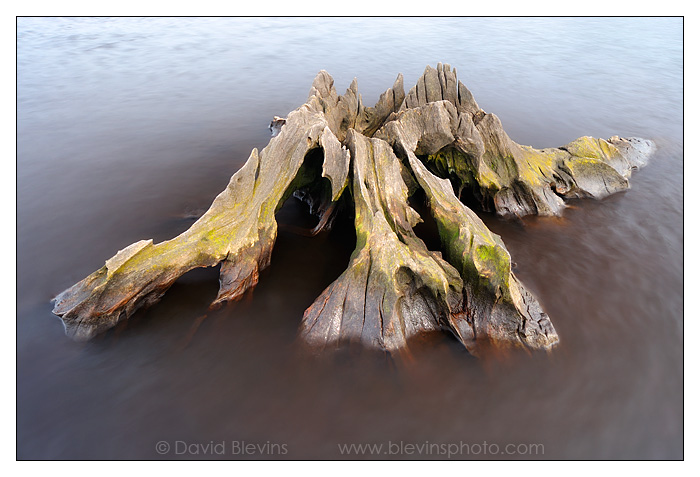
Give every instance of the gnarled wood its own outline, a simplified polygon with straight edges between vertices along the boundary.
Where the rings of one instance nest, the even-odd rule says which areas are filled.
[[[564,198],[602,198],[630,187],[628,180],[632,171],[644,165],[655,149],[652,141],[638,138],[622,139],[616,136],[607,140],[582,137],[561,148],[536,149],[518,144],[509,138],[496,115],[484,112],[477,104],[472,95],[462,83],[456,80],[456,71],[452,71],[449,65],[438,64],[437,70],[428,66],[416,85],[409,93],[400,111],[407,112],[438,101],[446,101],[455,107],[457,117],[452,117],[451,129],[455,139],[438,151],[433,147],[416,151],[438,175],[449,178],[458,186],[458,194],[466,187],[478,194],[485,209],[493,208],[499,215],[510,216],[541,215],[559,215],[566,206]]]
[[[475,355],[482,344],[547,350],[559,341],[548,315],[512,272],[510,256],[502,241],[458,197],[467,189],[500,215],[560,214],[568,197],[602,197],[627,188],[631,172],[644,164],[655,147],[649,140],[613,138],[606,140],[582,137],[561,148],[537,149],[517,144],[508,137],[496,115],[484,113],[449,65],[438,64],[438,69],[428,68],[408,94],[404,94],[401,74],[372,109],[364,106],[355,79],[344,95],[338,96],[329,73],[322,71],[315,78],[307,102],[285,118],[275,117],[270,127],[274,137],[262,151],[255,150],[205,214],[187,231],[171,240],[157,244],[144,239],[121,250],[100,269],[56,297],[54,313],[62,318],[68,335],[79,340],[88,339],[132,315],[138,309],[155,303],[177,278],[193,268],[221,265],[219,292],[214,304],[238,298],[258,281],[259,272],[269,264],[277,232],[275,213],[291,195],[306,201],[321,219],[312,234],[331,226],[342,196],[352,197],[357,244],[346,271],[324,291],[303,316],[299,336],[317,348],[333,348],[345,342],[358,342],[369,347],[391,351],[403,349],[412,335],[438,330],[449,330]],[[422,189],[441,238],[442,252],[429,250],[413,229],[422,219],[409,204],[409,197]]]
[[[333,346],[346,341],[358,341],[370,346],[394,351],[405,346],[408,338],[418,333],[436,330],[449,321],[447,316],[453,310],[458,313],[462,307],[462,281],[456,270],[441,258],[439,253],[431,252],[412,230],[420,220],[419,214],[408,205],[408,189],[401,177],[401,165],[388,144],[378,139],[370,139],[350,129],[348,133],[348,141],[353,161],[353,191],[355,210],[355,226],[358,243],[347,270],[329,286],[305,313],[301,328],[301,336],[308,342],[318,347]]]
[[[308,151],[320,147],[326,150],[324,165],[325,174],[330,180],[335,194],[339,195],[347,179],[349,155],[344,154],[339,142],[328,139],[328,123],[322,114],[305,105],[289,115],[285,126],[260,153],[254,149],[245,165],[232,177],[226,189],[217,196],[209,210],[186,231],[174,239],[157,244],[147,241],[141,241],[124,249],[93,274],[56,297],[53,311],[62,318],[68,335],[79,340],[85,340],[114,326],[117,322],[130,316],[138,309],[156,302],[177,279],[189,270],[200,267],[211,267],[221,263],[219,291],[215,303],[238,298],[249,288],[257,284],[259,271],[268,266],[277,231],[275,213],[292,192],[315,177],[299,173]]]

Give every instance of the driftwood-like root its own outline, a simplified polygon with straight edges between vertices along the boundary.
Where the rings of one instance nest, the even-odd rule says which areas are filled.
[[[404,349],[413,335],[440,330],[450,331],[475,355],[482,345],[548,350],[559,341],[549,317],[512,271],[511,257],[501,239],[458,199],[465,189],[476,195],[483,207],[504,216],[560,215],[568,198],[600,198],[627,188],[632,171],[644,165],[655,148],[653,142],[638,138],[606,140],[582,137],[560,148],[535,149],[517,144],[507,136],[497,116],[483,112],[449,65],[438,64],[437,70],[428,66],[416,85],[405,95],[401,74],[373,108],[363,106],[355,79],[342,97],[337,94],[331,76],[323,70],[315,78],[307,102],[285,118],[275,117],[269,127],[274,137],[262,151],[255,150],[205,214],[187,231],[171,240],[157,244],[145,239],[121,250],[100,269],[56,297],[53,312],[62,318],[68,335],[82,341],[107,330],[136,311],[157,302],[175,280],[193,268],[220,265],[220,290],[213,304],[237,299],[258,282],[260,271],[268,266],[278,229],[274,214],[291,195],[307,202],[320,221],[309,235],[331,228],[339,210],[353,209],[357,244],[346,271],[326,289],[306,311],[300,326],[300,338],[316,349],[328,349],[352,342],[391,352]],[[413,230],[422,219],[409,204],[409,198],[421,189],[441,239],[441,252],[430,250]],[[337,206],[349,196],[352,207]]]

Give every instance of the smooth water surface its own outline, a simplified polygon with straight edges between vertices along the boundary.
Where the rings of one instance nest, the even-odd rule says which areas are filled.
[[[338,444],[410,444],[496,444],[501,451],[508,444],[542,444],[537,454],[465,453],[450,458],[643,459],[682,459],[683,202],[682,20],[678,18],[444,18],[313,18],[19,18],[18,23],[18,147],[17,446],[19,459],[235,459],[446,458],[445,453],[342,454]],[[316,72],[327,69],[341,94],[356,76],[365,105],[372,105],[401,71],[408,91],[427,64],[450,63],[484,110],[497,114],[514,141],[536,147],[561,146],[580,136],[638,136],[655,140],[659,149],[648,166],[632,175],[632,189],[599,202],[575,201],[562,218],[508,222],[482,213],[484,220],[506,242],[521,280],[537,295],[560,335],[561,345],[548,355],[519,355],[503,360],[474,360],[451,336],[431,336],[415,346],[411,360],[398,362],[375,356],[329,355],[316,360],[299,351],[295,338],[304,309],[344,270],[355,243],[346,227],[310,239],[285,226],[313,224],[301,205],[290,200],[277,217],[281,226],[271,265],[247,299],[210,313],[208,306],[218,289],[217,270],[194,270],[177,282],[160,303],[92,342],[78,345],[65,337],[60,320],[51,314],[51,298],[97,269],[118,250],[140,239],[167,240],[188,228],[199,211],[205,210],[254,148],[263,148],[269,140],[267,125],[274,114],[283,116],[304,102]],[[242,442],[260,447],[241,454]]]

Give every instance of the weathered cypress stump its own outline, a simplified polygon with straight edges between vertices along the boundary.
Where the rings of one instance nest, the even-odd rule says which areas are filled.
[[[346,271],[307,309],[301,323],[300,338],[317,349],[332,348],[357,341],[368,347],[391,351],[403,349],[412,335],[439,330],[449,330],[475,355],[482,344],[546,350],[558,342],[558,334],[536,300],[513,274],[510,256],[499,236],[492,234],[478,216],[458,199],[465,191],[476,196],[484,208],[505,216],[560,215],[568,198],[601,198],[629,187],[630,172],[644,164],[655,148],[651,141],[636,138],[604,140],[582,137],[561,148],[537,149],[517,144],[508,137],[496,115],[484,113],[449,65],[438,64],[437,70],[428,66],[416,85],[405,96],[401,74],[373,108],[363,106],[355,80],[342,97],[336,93],[331,76],[322,70],[314,81],[307,102],[284,118],[275,117],[271,126],[274,137],[262,151],[255,150],[203,216],[191,228],[174,239],[157,244],[145,239],[121,250],[100,269],[56,297],[53,312],[62,318],[68,335],[78,340],[87,340],[128,318],[138,309],[156,303],[174,281],[192,268],[220,265],[220,289],[214,304],[236,299],[258,282],[259,271],[268,266],[277,231],[275,213],[292,194],[310,203],[312,211],[321,218],[314,232],[331,227],[338,202],[350,203],[358,242]],[[409,198],[422,189],[441,238],[442,252],[430,251],[413,230],[422,218],[409,204]]]

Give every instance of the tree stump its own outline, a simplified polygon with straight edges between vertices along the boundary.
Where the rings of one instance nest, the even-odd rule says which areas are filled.
[[[181,235],[159,244],[144,239],[121,250],[100,269],[56,297],[53,313],[61,317],[68,335],[77,340],[87,340],[130,317],[136,310],[154,304],[178,278],[191,269],[221,265],[219,293],[212,305],[236,299],[258,282],[259,272],[268,266],[277,234],[275,214],[292,194],[308,202],[320,219],[313,233],[330,228],[341,204],[354,216],[357,244],[346,271],[304,312],[299,337],[315,349],[332,349],[349,342],[390,352],[405,349],[411,336],[439,330],[450,331],[475,356],[483,346],[549,349],[559,341],[549,317],[512,271],[511,258],[502,241],[459,199],[465,192],[474,195],[484,210],[511,217],[561,214],[568,198],[600,198],[628,188],[631,172],[644,165],[656,147],[647,139],[614,137],[607,140],[582,137],[560,148],[535,149],[517,144],[508,137],[496,115],[483,111],[449,65],[438,64],[437,69],[429,67],[406,96],[401,73],[373,108],[363,106],[355,79],[342,97],[337,94],[331,76],[323,70],[315,78],[307,102],[284,118],[275,117],[270,126],[274,136],[262,151],[253,150],[247,162],[233,177],[205,214]],[[441,252],[429,250],[413,229],[422,219],[408,199],[422,190],[441,238]]]

